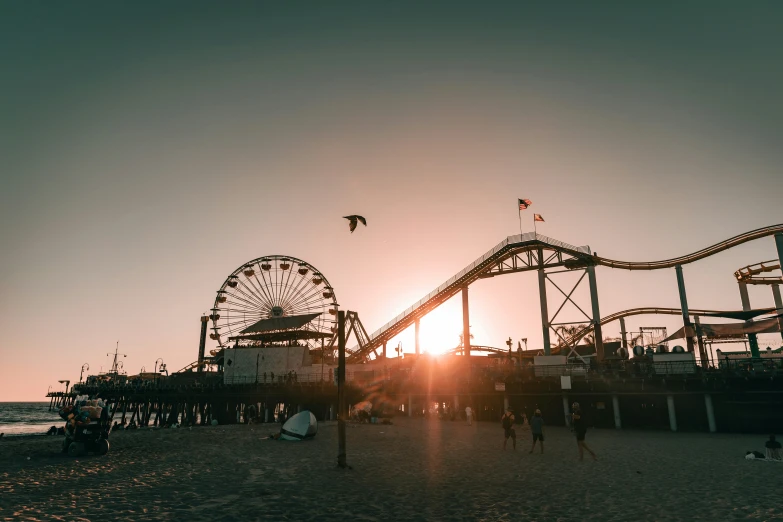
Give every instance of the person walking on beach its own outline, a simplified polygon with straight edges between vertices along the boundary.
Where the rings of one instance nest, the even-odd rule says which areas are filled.
[[[540,446],[542,455],[544,451],[544,441],[543,426],[544,424],[540,409],[536,409],[533,416],[529,420],[533,442],[529,453],[532,454],[537,441],[540,441]]]
[[[501,419],[502,426],[504,430],[504,437],[503,450],[505,450],[509,437],[512,438],[513,449],[516,450],[516,435],[515,431],[513,427],[515,418],[511,410],[512,409],[507,409]]]
[[[466,417],[468,425],[472,425],[473,417],[473,412],[471,407],[467,406],[465,409]]]
[[[593,460],[597,460],[597,456],[595,454],[584,442],[587,429],[580,407],[579,403],[574,402],[572,406],[572,425],[576,438],[579,451],[580,461],[583,460],[585,450],[592,456]]]
[[[775,435],[770,435],[769,440],[765,442],[766,454],[767,452],[766,458],[777,460],[781,460],[781,443],[776,440]]]

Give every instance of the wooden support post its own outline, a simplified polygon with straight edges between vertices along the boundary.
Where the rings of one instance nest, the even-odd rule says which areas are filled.
[[[677,430],[677,426],[676,413],[675,408],[674,399],[672,395],[667,395],[667,404],[669,419],[670,427],[671,431],[676,432]]]

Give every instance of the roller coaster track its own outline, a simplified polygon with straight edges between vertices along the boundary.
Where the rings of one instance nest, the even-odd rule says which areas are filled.
[[[779,260],[770,260],[740,268],[734,274],[738,282],[748,284],[783,284],[783,276],[763,276],[759,277],[759,274],[771,272],[781,268]]]
[[[615,268],[631,270],[651,270],[669,268],[694,262],[731,248],[750,241],[779,233],[783,233],[783,224],[779,224],[761,228],[735,236],[731,238],[693,253],[680,257],[667,260],[651,262],[632,262],[612,260],[595,256],[593,258],[593,264],[607,266],[611,268]]]
[[[650,262],[630,262],[613,260],[592,255],[589,246],[577,247],[539,234],[531,233],[510,236],[372,334],[368,342],[349,351],[348,362],[363,362],[370,354],[414,323],[478,279],[510,273],[556,267],[575,269],[598,265],[630,270],[656,270],[691,263],[750,241],[783,232],[783,223],[758,229],[738,235],[724,241],[685,256],[666,260]]]
[[[489,346],[471,345],[471,352],[477,351],[491,353],[504,354],[508,354],[508,349],[503,349]],[[444,351],[444,355],[454,355],[462,352],[463,350],[462,346],[458,346],[445,352]]]
[[[637,315],[681,315],[683,311],[679,308],[644,307],[629,309],[614,313],[602,318],[600,322],[601,326],[605,325],[621,318]],[[583,338],[594,331],[594,325],[586,325],[584,328],[565,340],[565,342],[552,349],[553,354],[576,344]],[[689,315],[696,316],[711,314],[723,314],[727,313],[726,311],[695,309],[689,309]],[[741,314],[743,311],[734,311],[729,313]]]

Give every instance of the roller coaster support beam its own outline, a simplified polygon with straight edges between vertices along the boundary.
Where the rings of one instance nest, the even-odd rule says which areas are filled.
[[[628,351],[628,343],[626,337],[626,327],[624,317],[620,317],[619,319],[621,332],[621,346],[624,348]]]
[[[704,345],[703,336],[700,324],[700,317],[697,315],[695,315],[695,329],[701,364],[704,369],[707,369],[709,366],[709,359]]]
[[[542,320],[543,340],[544,354],[548,356],[551,354],[550,349],[549,324],[546,291],[546,275],[544,265],[543,249],[538,247],[538,274],[540,301],[541,315]]]
[[[462,300],[463,322],[463,354],[468,357],[471,355],[470,350],[471,346],[470,337],[469,305],[468,291],[468,287],[467,285],[462,288]]]
[[[675,268],[677,279],[683,322],[687,332],[688,328],[691,324],[689,314],[687,299],[682,270],[682,266],[678,264]],[[694,352],[693,338],[686,333],[687,350],[690,354]]]
[[[779,316],[783,313],[783,300],[781,300],[781,295],[779,285],[772,285],[772,290],[776,309],[779,315],[778,320],[781,332],[781,336],[783,337],[783,316]]]
[[[589,284],[592,308],[592,320],[594,327],[594,331],[596,355],[599,361],[604,360],[604,351],[602,334],[601,321],[597,291],[597,286],[594,266],[591,265],[586,268],[588,275]]]
[[[197,372],[201,373],[203,370],[203,363],[205,351],[206,336],[207,332],[208,320],[209,318],[206,316],[201,316],[201,328],[199,345],[198,360]]]
[[[415,353],[416,355],[420,355],[420,318],[415,319]]]
[[[783,233],[775,233],[775,239],[780,266],[783,271]],[[783,301],[781,301],[781,297],[779,285],[773,285],[772,289],[776,307],[778,314],[783,313]],[[781,335],[783,338],[783,318],[779,318],[779,321],[781,329]]]
[[[387,357],[387,343],[385,340],[383,343],[383,351],[382,349],[383,358],[386,359]]]
[[[747,311],[751,310],[747,288],[747,284],[744,282],[738,282],[743,311]],[[760,357],[757,335],[749,332],[748,337],[752,357],[756,358]]]

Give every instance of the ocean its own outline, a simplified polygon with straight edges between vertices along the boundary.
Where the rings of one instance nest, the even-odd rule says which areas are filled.
[[[48,411],[49,402],[0,402],[0,432],[8,436],[28,434],[44,434],[52,426],[63,427],[65,423],[60,417],[57,410]]]

